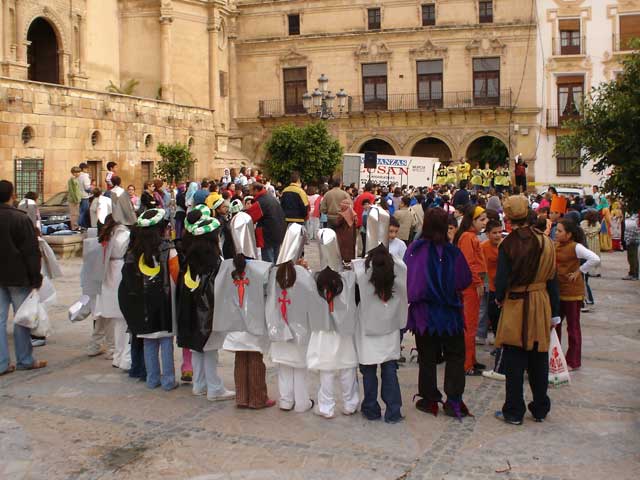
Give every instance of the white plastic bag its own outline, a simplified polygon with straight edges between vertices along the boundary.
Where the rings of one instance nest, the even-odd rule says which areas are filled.
[[[36,327],[31,329],[31,335],[39,337],[48,337],[51,332],[51,328],[49,318],[43,303],[38,303],[38,319]]]
[[[548,376],[550,385],[555,386],[566,385],[570,384],[570,377],[567,363],[562,350],[562,347],[555,329],[555,328],[551,330],[551,336],[549,350],[549,372]]]
[[[46,276],[44,276],[42,285],[38,291],[40,302],[47,307],[51,306],[56,303],[57,296],[55,288],[52,283],[50,279]]]
[[[23,327],[31,329],[36,328],[38,323],[40,297],[37,290],[32,290],[15,313],[14,318],[14,323]]]
[[[71,322],[78,322],[88,318],[91,313],[91,298],[86,295],[82,295],[78,301],[71,305],[68,311],[68,317]]]

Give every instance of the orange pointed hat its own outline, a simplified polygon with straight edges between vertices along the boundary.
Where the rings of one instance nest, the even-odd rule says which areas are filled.
[[[550,208],[550,212],[555,212],[565,214],[567,210],[567,198],[561,196],[555,195],[552,200]]]

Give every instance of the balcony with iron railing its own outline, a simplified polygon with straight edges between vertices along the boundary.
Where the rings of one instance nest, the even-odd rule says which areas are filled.
[[[575,110],[569,112],[565,109],[555,108],[548,108],[546,111],[546,124],[547,128],[567,128],[570,121],[579,119],[582,117],[582,113]]]
[[[346,109],[342,114],[350,114],[380,111],[395,112],[427,111],[438,110],[463,110],[497,108],[506,109],[513,108],[511,89],[506,89],[491,95],[476,95],[473,91],[457,92],[445,92],[439,95],[425,95],[416,93],[404,94],[391,94],[384,96],[349,96]],[[271,100],[259,100],[259,118],[279,117],[286,115],[299,115],[301,112],[299,108],[289,105],[285,108],[284,99],[275,99]]]
[[[561,38],[556,37],[552,38],[552,47],[554,56],[584,55],[586,54],[586,37],[582,36],[578,38],[578,44],[574,40],[572,43],[571,39],[564,39],[564,43]]]

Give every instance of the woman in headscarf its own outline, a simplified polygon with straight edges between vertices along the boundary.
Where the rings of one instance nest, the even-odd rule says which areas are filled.
[[[356,215],[352,207],[352,202],[348,199],[343,199],[340,204],[340,210],[337,217],[335,230],[341,255],[344,263],[349,264],[355,257],[356,233],[355,219]]]
[[[609,251],[612,249],[611,228],[611,218],[610,205],[605,196],[601,196],[597,209],[600,212],[601,218],[600,247],[601,251]]]

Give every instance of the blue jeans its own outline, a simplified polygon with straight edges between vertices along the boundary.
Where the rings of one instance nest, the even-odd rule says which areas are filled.
[[[176,387],[173,351],[173,336],[156,339],[152,339],[144,338],[144,357],[147,374],[146,385],[150,388],[155,388],[161,385],[164,390],[171,390]],[[162,373],[159,357],[160,354],[162,366]]]
[[[396,422],[402,419],[401,410],[402,402],[400,389],[397,374],[398,365],[397,361],[393,360],[381,364],[381,397],[386,406],[384,418],[385,422]],[[363,378],[364,399],[361,406],[361,410],[364,416],[370,420],[375,420],[381,418],[381,408],[378,402],[378,388],[377,365],[366,365],[360,364],[359,368]]]
[[[485,292],[481,298],[481,301],[479,315],[479,322],[477,331],[476,336],[485,340],[487,337],[489,325],[488,304],[488,290],[485,290]]]
[[[88,198],[84,198],[80,200],[79,211],[79,215],[78,224],[84,228],[88,228],[91,226],[90,223],[89,206],[90,206]]]
[[[266,246],[261,249],[262,259],[264,261],[272,263],[275,263],[279,254],[280,246],[278,245],[276,246]]]
[[[4,372],[9,368],[10,360],[10,355],[6,328],[8,319],[9,306],[12,305],[14,314],[30,293],[32,289],[31,287],[0,287],[0,373]],[[17,361],[16,369],[25,369],[31,367],[34,362],[32,355],[31,332],[29,328],[14,324],[13,336],[14,336],[15,353]]]
[[[129,376],[133,378],[138,378],[142,380],[146,380],[147,373],[145,368],[144,349],[144,343],[142,338],[139,338],[135,335],[131,335],[131,367],[129,371]]]

